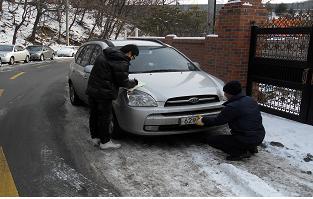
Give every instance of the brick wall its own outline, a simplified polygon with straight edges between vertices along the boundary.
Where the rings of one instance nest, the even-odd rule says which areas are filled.
[[[211,74],[216,76],[225,81],[234,80],[240,80],[244,86],[246,84],[249,54],[250,38],[250,32],[251,24],[254,23],[258,24],[267,19],[267,10],[262,5],[260,0],[244,0],[240,2],[230,3],[225,4],[223,8],[221,9],[217,18],[216,27],[216,35],[210,35],[200,38],[179,38],[173,35],[166,36],[162,41],[177,48],[194,61],[199,62],[204,70]]]

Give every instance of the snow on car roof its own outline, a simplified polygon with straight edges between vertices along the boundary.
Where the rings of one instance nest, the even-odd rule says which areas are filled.
[[[136,40],[111,40],[112,43],[116,46],[123,46],[129,44],[134,44],[138,46],[162,46],[162,44],[152,41]]]

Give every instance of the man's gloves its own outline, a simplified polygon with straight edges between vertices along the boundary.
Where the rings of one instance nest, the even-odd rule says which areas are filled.
[[[132,88],[138,85],[138,80],[136,79],[132,79],[134,80],[129,80],[129,88]]]
[[[202,119],[203,118],[201,115],[197,115],[197,118],[196,125],[200,126],[204,126],[204,122],[203,124]]]

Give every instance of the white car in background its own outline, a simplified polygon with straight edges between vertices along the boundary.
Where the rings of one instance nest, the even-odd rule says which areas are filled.
[[[60,57],[74,57],[79,47],[80,46],[65,46],[67,47],[63,47],[57,51],[57,56]]]
[[[0,58],[2,63],[9,63],[7,64],[12,65],[16,62],[19,61],[23,61],[26,63],[28,63],[30,59],[30,54],[29,52],[24,46],[20,45],[1,44],[0,44]]]

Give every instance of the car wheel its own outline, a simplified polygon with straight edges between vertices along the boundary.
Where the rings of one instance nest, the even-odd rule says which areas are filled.
[[[73,83],[69,83],[69,95],[71,104],[75,106],[79,106],[81,103],[81,101],[76,93],[74,88],[72,84]]]
[[[116,139],[120,139],[124,137],[124,133],[125,133],[120,127],[118,123],[118,121],[115,114],[114,115],[114,110],[113,113],[113,117],[110,128],[111,128],[110,130],[112,138]]]
[[[14,57],[11,57],[9,63],[9,65],[13,65],[15,62],[15,61]]]
[[[44,61],[44,55],[40,55],[40,61]]]
[[[55,56],[56,55],[52,54],[51,60],[54,60]]]
[[[29,61],[29,56],[27,55],[24,61],[24,63],[28,63]]]

